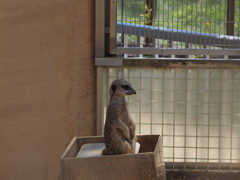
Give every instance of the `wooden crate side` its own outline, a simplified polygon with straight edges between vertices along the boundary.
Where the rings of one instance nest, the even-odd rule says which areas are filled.
[[[156,146],[160,135],[137,135],[137,142],[141,143],[140,144],[140,148],[139,153],[150,152],[154,152]]]
[[[64,159],[62,160],[63,180],[79,180],[77,179],[85,180],[83,179],[90,180],[96,180],[94,179],[103,180],[113,180],[111,179],[120,180],[130,179],[133,180],[147,180],[145,179],[153,180],[157,179],[155,166],[154,153],[143,153],[145,154],[124,155],[106,156],[91,158],[76,158]]]
[[[164,161],[163,151],[162,140],[161,136],[160,135],[154,151],[155,159],[155,163],[156,169],[157,179],[165,180],[166,178],[165,162]]]
[[[67,158],[70,157],[76,157],[77,154],[79,150],[77,139],[77,137],[74,137],[64,152],[61,157],[61,159]]]

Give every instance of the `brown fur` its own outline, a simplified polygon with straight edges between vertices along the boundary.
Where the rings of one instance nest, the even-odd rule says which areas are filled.
[[[136,94],[136,91],[134,90],[129,82],[123,79],[118,79],[113,81],[110,89],[110,101],[107,109],[106,120],[104,130],[104,136],[106,148],[102,152],[103,155],[126,154],[130,153],[134,153],[136,144],[136,140],[135,131],[136,126],[129,113],[127,100],[125,99],[125,95],[129,95]]]

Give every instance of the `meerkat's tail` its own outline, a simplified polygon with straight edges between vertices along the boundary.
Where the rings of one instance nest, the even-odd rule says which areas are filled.
[[[108,155],[108,152],[106,146],[102,151],[102,155]]]

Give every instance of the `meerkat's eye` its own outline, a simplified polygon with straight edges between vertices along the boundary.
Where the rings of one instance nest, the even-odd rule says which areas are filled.
[[[113,92],[115,93],[116,89],[116,86],[114,85],[111,86]]]
[[[129,90],[131,88],[127,85],[122,85],[122,88],[126,90]]]

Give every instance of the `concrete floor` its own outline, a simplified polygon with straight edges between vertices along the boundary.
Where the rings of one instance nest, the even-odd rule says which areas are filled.
[[[233,172],[224,173],[212,172],[202,172],[178,171],[167,171],[166,175],[167,179],[168,180],[240,180],[240,172],[235,173]]]

